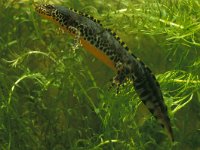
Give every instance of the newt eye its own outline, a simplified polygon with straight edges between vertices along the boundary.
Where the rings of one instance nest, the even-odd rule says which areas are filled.
[[[55,7],[53,5],[47,4],[45,7],[48,9],[54,9]]]

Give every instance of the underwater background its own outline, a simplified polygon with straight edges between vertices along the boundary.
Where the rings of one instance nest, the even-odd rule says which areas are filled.
[[[196,0],[114,0],[92,0],[88,1],[78,0],[53,0],[39,1],[17,0],[0,0],[0,7],[0,149],[7,150],[83,150],[200,150],[200,24],[200,2]],[[74,39],[50,21],[42,18],[35,12],[34,6],[35,2],[53,4],[70,7],[86,13],[100,20],[104,27],[114,30],[128,46],[133,53],[137,56],[152,70],[160,84],[169,113],[175,137],[175,142],[171,142],[165,132],[155,119],[141,102],[134,90],[132,83],[120,88],[118,95],[115,88],[109,89],[114,72],[86,51],[79,45],[75,51]]]

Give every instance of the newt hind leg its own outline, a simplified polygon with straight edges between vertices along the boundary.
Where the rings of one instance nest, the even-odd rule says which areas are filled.
[[[118,64],[116,68],[117,68],[117,75],[114,77],[113,78],[111,82],[112,82],[111,85],[111,87],[116,87],[117,95],[119,92],[120,87],[124,85],[128,79],[129,75],[129,71],[126,66],[121,65],[123,64]]]

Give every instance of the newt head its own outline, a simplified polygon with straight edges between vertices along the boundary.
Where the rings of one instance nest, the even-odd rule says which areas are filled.
[[[56,15],[57,8],[56,10],[55,6],[48,4],[40,4],[42,5],[35,4],[35,8],[36,12],[42,16],[43,17],[50,20],[54,20],[53,17],[55,13]]]

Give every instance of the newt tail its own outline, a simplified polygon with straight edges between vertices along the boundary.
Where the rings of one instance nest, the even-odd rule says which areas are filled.
[[[141,60],[131,53],[126,45],[115,33],[108,29],[103,28],[99,20],[95,19],[87,14],[82,13],[70,8],[66,8],[61,6],[55,6],[47,4],[35,6],[36,11],[42,16],[56,23],[67,32],[73,36],[76,36],[77,32],[80,34],[80,41],[84,48],[104,63],[113,70],[115,70],[117,73],[116,77],[114,77],[114,84],[120,85],[126,81],[126,79],[132,79],[135,90],[139,96],[142,101],[153,115],[167,132],[172,141],[174,141],[170,120],[168,116],[167,108],[164,102],[161,90],[159,84],[151,71]]]

